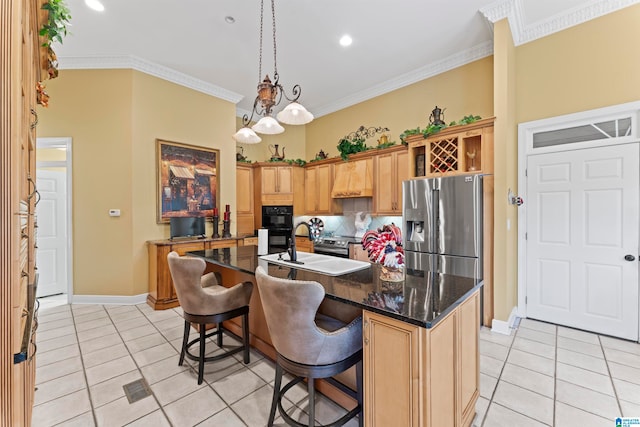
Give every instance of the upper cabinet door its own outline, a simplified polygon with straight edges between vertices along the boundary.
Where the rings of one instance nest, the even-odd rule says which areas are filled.
[[[253,177],[251,168],[243,167],[236,167],[236,208],[238,214],[253,214],[253,202],[254,198],[253,189]]]
[[[283,167],[282,166],[277,168],[278,172],[278,181],[277,192],[282,193],[293,193],[293,176],[292,167],[287,166]]]
[[[278,192],[277,188],[278,180],[278,167],[262,167],[261,174],[261,190],[262,194],[272,194]]]

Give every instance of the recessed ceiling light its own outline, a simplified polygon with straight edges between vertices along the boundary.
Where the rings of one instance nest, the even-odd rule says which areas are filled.
[[[85,4],[90,8],[96,11],[100,12],[104,11],[104,5],[98,0],[85,0]]]
[[[231,16],[227,16],[224,18],[227,23],[231,24],[235,23],[235,18]]]
[[[343,35],[340,39],[339,43],[341,44],[339,45],[346,47],[351,45],[353,41],[350,35]]]

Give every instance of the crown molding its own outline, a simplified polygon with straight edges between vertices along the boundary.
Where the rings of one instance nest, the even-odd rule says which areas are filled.
[[[373,98],[445,72],[491,55],[493,54],[493,41],[487,41],[466,50],[459,52],[448,57],[399,76],[355,94],[345,97],[321,107],[313,110],[314,117],[320,117],[351,106]]]
[[[530,25],[524,25],[524,9],[522,5],[522,0],[499,0],[479,10],[492,24],[503,19],[508,19],[514,42],[516,46],[526,43],[583,23],[629,6],[640,3],[640,0],[597,0],[577,7]]]
[[[66,56],[58,57],[59,69],[132,69],[194,90],[209,95],[237,104],[244,96],[172,69],[132,55],[115,55],[111,56],[101,56],[79,57]]]

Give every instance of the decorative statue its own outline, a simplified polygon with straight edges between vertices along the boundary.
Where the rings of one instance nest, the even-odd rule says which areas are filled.
[[[367,213],[364,217],[362,216],[364,212],[357,212],[355,216],[355,225],[356,229],[355,238],[359,238],[363,237],[369,226],[371,222],[371,216]]]

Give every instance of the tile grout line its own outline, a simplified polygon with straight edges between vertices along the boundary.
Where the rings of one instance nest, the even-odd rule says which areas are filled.
[[[122,336],[111,315],[107,309],[107,314],[123,344],[125,347],[127,352],[131,358],[141,378],[143,378],[145,382],[147,381],[131,351],[127,345],[125,340]],[[171,427],[173,424],[168,416],[165,411],[163,405],[159,401],[157,397],[152,390],[151,395],[156,402],[160,410]],[[167,342],[166,338],[148,318],[142,310],[141,311],[137,305],[133,305],[142,315],[156,330]],[[130,424],[143,418],[153,412],[145,414],[138,418],[130,421],[125,424],[126,425]],[[147,383],[148,387],[151,388],[151,385]],[[99,427],[97,423],[96,422],[96,426]]]
[[[503,362],[502,361],[502,366],[497,380],[496,385],[492,393],[482,421],[480,427],[484,427],[484,423],[485,423],[491,406],[494,402],[493,400],[499,384],[500,380],[502,376],[507,363],[508,358],[511,352],[512,347],[516,337],[517,329],[515,329],[513,338],[510,343],[510,344],[507,348],[507,353]],[[485,426],[488,427],[490,426]]]
[[[622,409],[616,386],[609,366],[609,363],[602,340],[600,335],[597,335],[601,350],[602,351],[605,363],[614,394],[618,408],[620,416],[624,415],[623,414]]]
[[[142,314],[145,318],[153,327],[157,332],[165,341],[165,343],[169,344],[171,347],[175,349],[169,340],[149,317],[145,313],[136,306],[136,307]],[[153,392],[152,394],[163,414],[171,426],[173,426],[173,424],[168,416],[165,411],[163,404],[162,406]],[[225,407],[231,409],[230,405],[228,405],[224,399],[219,395],[208,381],[204,381],[207,387],[209,387],[214,394],[219,397],[221,401],[225,404]],[[142,372],[132,353],[130,353],[132,358],[142,377],[146,379],[142,373]],[[199,424],[214,416],[224,410],[224,408],[216,412],[198,423]],[[197,374],[194,366],[187,362],[188,370],[193,372]],[[180,318],[184,321],[184,318],[178,312],[173,309],[169,309],[174,312],[176,316]],[[167,405],[175,402],[183,398],[200,390],[198,389],[193,392],[179,398],[176,401],[167,403]],[[125,342],[125,346],[129,352],[130,352],[128,347]],[[209,341],[216,345],[210,339]],[[148,387],[151,387],[150,383]],[[156,347],[153,346],[149,348]],[[241,419],[243,418],[238,417]],[[124,343],[124,338],[123,341]],[[172,357],[174,356],[169,356]],[[132,421],[133,422],[136,420]]]
[[[76,331],[76,338],[82,366],[83,374],[85,382],[86,387],[86,391],[89,402],[94,423],[95,426],[98,426],[97,419],[92,400],[87,378],[86,369],[83,352],[80,344],[80,340],[78,334],[78,330],[76,324],[75,316],[72,304],[69,304],[72,317],[74,330]],[[101,304],[102,310],[106,310]]]

